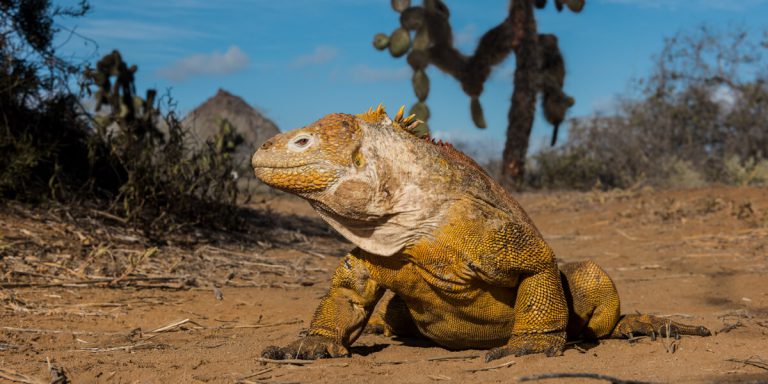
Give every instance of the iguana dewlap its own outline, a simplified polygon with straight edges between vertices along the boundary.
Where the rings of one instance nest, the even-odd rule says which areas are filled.
[[[568,337],[624,337],[633,335],[680,334],[709,335],[707,328],[687,326],[648,315],[620,315],[618,294],[611,279],[595,264],[589,261],[557,266],[555,255],[520,205],[476,163],[453,147],[417,138],[406,129],[415,122],[399,113],[392,121],[381,107],[359,115],[331,114],[306,127],[280,134],[265,142],[251,159],[256,176],[267,184],[306,199],[332,227],[357,246],[336,268],[329,293],[322,299],[309,328],[308,336],[282,348],[268,347],[263,355],[273,358],[313,358],[349,355],[349,347],[366,327],[390,334],[422,336],[450,349],[492,349],[486,358],[535,353],[560,354]],[[374,309],[387,289],[395,294],[374,313]]]

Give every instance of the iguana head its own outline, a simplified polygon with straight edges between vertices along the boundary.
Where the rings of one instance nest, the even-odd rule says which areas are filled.
[[[292,193],[306,197],[321,195],[344,179],[358,173],[364,164],[360,150],[362,134],[358,121],[353,115],[331,114],[305,127],[279,134],[268,140],[257,150],[252,159],[252,163],[256,176],[270,186]]]
[[[252,164],[256,176],[268,185],[305,198],[340,233],[365,250],[379,254],[393,254],[406,240],[406,234],[392,234],[416,223],[399,222],[423,210],[414,207],[421,197],[421,189],[408,184],[407,180],[417,181],[423,169],[414,163],[419,156],[417,149],[425,143],[406,131],[417,123],[412,116],[403,118],[402,107],[393,121],[388,117],[381,106],[360,115],[342,114],[330,114],[307,126],[277,135],[264,143],[253,155]]]

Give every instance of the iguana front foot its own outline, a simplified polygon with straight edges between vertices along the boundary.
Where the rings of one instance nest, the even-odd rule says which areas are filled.
[[[710,336],[711,332],[705,326],[694,326],[683,324],[664,318],[651,315],[630,314],[622,316],[612,332],[611,337],[616,338],[631,338],[635,336],[650,336],[654,341],[657,336],[665,337],[669,336],[679,340],[681,335]]]
[[[346,357],[350,355],[349,351],[345,347],[326,337],[313,335],[294,341],[285,347],[269,346],[264,349],[261,355],[265,358],[278,360],[291,359],[301,359],[312,360],[324,358],[341,357]]]
[[[565,332],[553,332],[555,333],[532,334],[518,335],[511,338],[505,346],[492,349],[486,355],[486,362],[494,360],[510,355],[519,356],[537,353],[544,353],[549,357],[561,355],[564,348],[566,339]]]

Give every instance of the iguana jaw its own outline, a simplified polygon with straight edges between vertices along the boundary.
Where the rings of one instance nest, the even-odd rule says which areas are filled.
[[[333,167],[329,167],[318,163],[312,163],[297,165],[263,165],[256,161],[259,159],[255,155],[252,162],[255,175],[261,180],[272,187],[300,195],[321,191],[325,189],[338,179],[339,171]]]

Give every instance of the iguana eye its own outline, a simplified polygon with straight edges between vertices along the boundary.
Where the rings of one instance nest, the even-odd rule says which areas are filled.
[[[356,167],[359,168],[363,167],[365,165],[365,161],[362,153],[358,150],[359,151],[356,151],[353,157],[353,162]]]
[[[311,135],[303,133],[305,134],[300,134],[293,138],[288,144],[288,148],[294,151],[303,151],[312,145],[314,141],[314,137]]]

